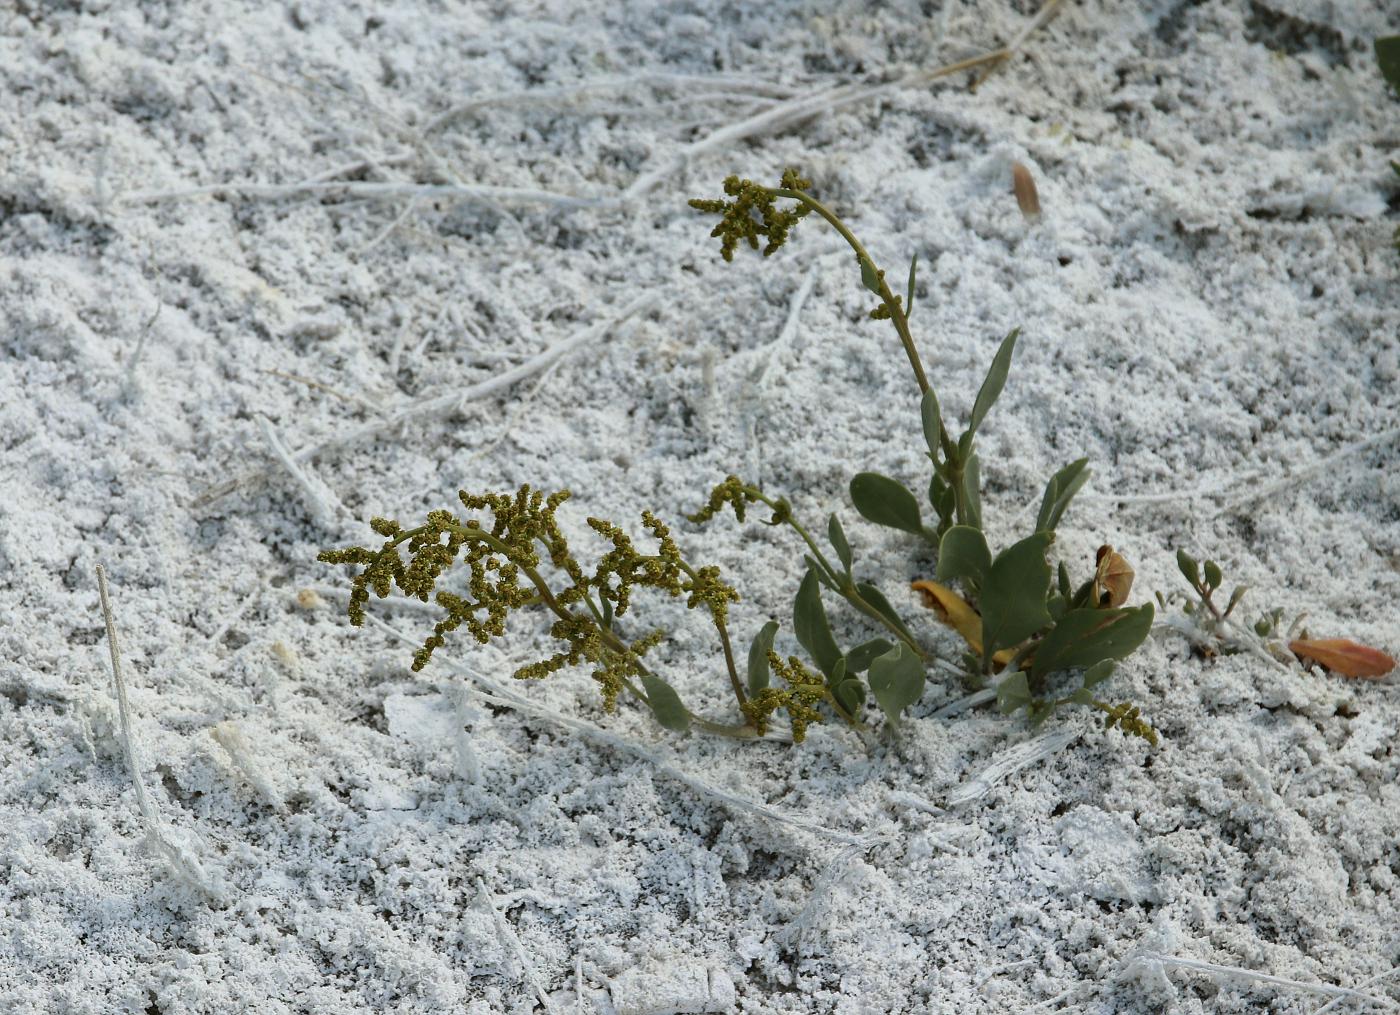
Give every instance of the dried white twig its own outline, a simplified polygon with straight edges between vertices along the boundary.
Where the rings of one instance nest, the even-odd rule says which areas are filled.
[[[1123,506],[1189,503],[1226,498],[1208,517],[1217,518],[1300,485],[1329,471],[1341,460],[1385,446],[1400,438],[1400,428],[1395,428],[1348,445],[1332,453],[1294,470],[1276,481],[1260,485],[1259,480],[1266,473],[1259,471],[1239,478],[1226,488],[1214,487],[1156,493],[1118,495],[1107,493],[1082,493],[1078,499],[1082,502],[1110,504]]]
[[[993,789],[995,785],[1011,775],[1024,769],[1062,750],[1081,736],[1081,730],[1064,729],[1048,733],[1018,744],[1002,753],[982,772],[950,791],[948,798],[949,807],[961,806],[981,798]]]
[[[1074,994],[1076,988],[1071,988],[1043,1001],[1039,1002],[1021,1010],[1020,1015],[1028,1015],[1028,1013],[1045,1009],[1068,999]]]
[[[765,375],[774,358],[790,345],[798,330],[802,310],[814,288],[820,264],[813,263],[809,268],[801,283],[789,303],[788,315],[777,337],[760,351],[762,359],[751,375],[752,382],[765,388],[771,387],[771,383],[765,384]]]
[[[273,454],[303,491],[304,498],[316,521],[328,530],[338,531],[349,517],[349,513],[334,492],[321,480],[298,462],[293,456],[270,421],[264,416],[258,415],[257,422]]]
[[[1400,438],[1400,428],[1396,428],[1354,443],[1292,472],[1275,483],[1254,487],[1241,496],[1222,505],[1216,513],[1216,517],[1236,510],[1289,489],[1332,469],[1340,460],[1384,446]]]
[[[198,859],[189,848],[172,841],[147,793],[137,758],[125,682],[122,671],[114,614],[111,607],[105,569],[99,563],[96,568],[99,596],[108,642],[122,735],[125,762],[133,783],[145,833],[146,844],[164,865],[170,878],[196,889],[210,899],[217,900],[222,896]]]
[[[225,750],[235,765],[249,782],[276,811],[285,810],[285,799],[257,759],[255,750],[237,724],[231,721],[225,721],[212,728],[211,735]]]
[[[453,393],[413,403],[390,412],[385,418],[369,422],[290,452],[288,456],[291,463],[298,464],[308,461],[329,450],[349,446],[407,423],[460,410],[469,402],[493,396],[509,389],[522,380],[542,370],[577,348],[599,338],[630,317],[652,305],[656,296],[644,295],[628,304],[616,313],[589,326],[550,347],[516,367],[480,383]],[[210,490],[199,499],[199,505],[207,504],[228,494],[244,483],[261,475],[262,469],[250,471]]]
[[[1034,32],[1048,23],[1057,11],[1062,0],[1047,0],[1040,9],[1004,49],[1005,55],[989,63],[974,82],[974,89],[978,87],[1015,55]]]
[[[536,993],[545,1012],[550,1014],[553,1010],[548,997],[538,979],[520,940],[513,927],[497,907],[495,901],[488,891],[482,879],[479,876],[476,880],[476,887],[480,896],[489,908],[499,936],[509,943],[522,969],[522,975],[529,987]]]
[[[1391,977],[1400,972],[1400,967],[1396,967],[1375,975],[1356,985],[1354,989],[1362,990]],[[1349,999],[1345,997],[1337,997],[1315,1010],[1311,1015],[1323,1015],[1332,1010],[1338,1005]]]
[[[697,156],[745,138],[781,129],[798,120],[868,102],[890,92],[917,87],[959,72],[1009,58],[1013,54],[1009,48],[1001,48],[947,64],[930,70],[913,72],[890,82],[866,86],[852,84],[835,86],[816,93],[795,97],[762,112],[714,131],[705,137],[682,147],[659,165],[641,174],[623,194],[623,201],[637,201]]]
[[[456,754],[456,770],[459,777],[469,784],[474,785],[481,781],[481,765],[475,748],[466,732],[466,728],[470,720],[467,705],[468,699],[464,685],[454,682],[447,690],[446,696],[453,706],[454,724],[454,746]]]
[[[562,86],[486,95],[460,103],[438,115],[423,128],[423,134],[430,134],[440,130],[462,117],[493,106],[533,105],[559,101],[569,102],[592,93],[611,91],[630,91],[640,86],[673,87],[685,90],[708,86],[727,86],[777,98],[787,98],[793,93],[791,88],[757,78],[735,75],[694,75],[649,72],[641,74],[589,80]]]
[[[536,189],[450,183],[427,184],[400,182],[305,180],[289,184],[255,183],[226,183],[130,193],[119,199],[121,204],[156,204],[202,196],[218,196],[252,199],[278,199],[295,196],[336,195],[349,199],[378,200],[424,199],[454,201],[481,201],[520,205],[542,205],[558,208],[594,207],[613,203],[613,199],[584,197]]]
[[[1293,980],[1241,968],[1151,952],[1144,952],[1135,956],[1130,965],[1142,965],[1185,969],[1206,974],[1213,980],[1223,977],[1231,977],[1255,981],[1272,985],[1373,1003],[1392,1010],[1400,1008],[1396,1003],[1387,998],[1367,993],[1361,990],[1320,983]]]
[[[852,845],[840,850],[825,867],[814,884],[806,902],[793,921],[776,931],[775,938],[785,947],[796,947],[800,950],[803,939],[808,931],[813,930],[830,911],[833,891],[836,884],[848,875],[851,861],[879,843]]]
[[[211,647],[216,647],[233,626],[238,622],[252,604],[263,593],[263,588],[259,586],[245,596],[241,601],[239,605],[227,618],[223,624],[208,637],[207,642]]]

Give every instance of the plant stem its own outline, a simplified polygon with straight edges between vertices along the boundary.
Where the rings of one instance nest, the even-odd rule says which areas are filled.
[[[839,572],[831,565],[806,528],[792,516],[790,505],[780,509],[780,501],[769,497],[756,487],[745,485],[745,492],[784,515],[784,522],[795,531],[806,544],[820,567],[825,571],[828,578],[837,586],[840,593],[854,608],[887,629],[921,658],[927,660],[928,653],[892,621],[868,602],[858,591],[853,580],[843,571]]]
[[[711,614],[713,622],[719,635],[732,689],[741,709],[747,700],[736,667],[731,643],[725,622],[719,613],[712,607]],[[698,580],[698,573],[687,563],[680,561],[681,568],[694,580]]]
[[[875,270],[879,283],[878,293],[903,346],[916,379],[921,395],[930,391],[930,385],[909,326],[907,312],[896,299],[868,251],[838,216],[818,200],[806,192],[784,188],[765,188],[769,193],[800,202],[818,214],[841,235],[861,260]],[[958,462],[957,449],[944,429],[940,431],[940,441],[945,458],[950,465]]]

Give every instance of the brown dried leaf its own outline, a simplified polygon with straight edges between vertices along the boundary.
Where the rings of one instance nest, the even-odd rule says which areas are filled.
[[[1396,665],[1393,658],[1381,651],[1346,639],[1295,639],[1289,643],[1289,648],[1295,655],[1318,663],[1330,670],[1343,676],[1376,679],[1388,674]]]
[[[1099,607],[1112,608],[1124,605],[1131,590],[1135,574],[1128,562],[1110,546],[1105,543],[1098,551],[1096,560],[1097,564],[1094,582],[1094,592],[1095,602]]]
[[[1037,221],[1042,214],[1036,185],[1033,177],[1028,168],[1019,161],[1012,164],[1013,191],[1022,214],[1029,221]]]

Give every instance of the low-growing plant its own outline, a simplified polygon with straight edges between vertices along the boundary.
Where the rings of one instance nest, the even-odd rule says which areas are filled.
[[[1168,623],[1188,636],[1198,651],[1207,656],[1235,654],[1245,652],[1268,656],[1282,663],[1315,662],[1342,676],[1374,678],[1386,675],[1396,666],[1393,658],[1378,650],[1347,639],[1315,639],[1303,627],[1304,615],[1297,616],[1285,630],[1283,626],[1284,610],[1275,607],[1257,615],[1252,623],[1237,621],[1233,616],[1248,592],[1248,586],[1235,585],[1223,609],[1213,598],[1225,582],[1221,566],[1211,559],[1201,562],[1183,550],[1177,550],[1177,565],[1193,592],[1190,596],[1177,592],[1155,595],[1164,610],[1179,603],[1185,623]]]
[[[890,321],[903,347],[921,393],[922,432],[931,469],[927,487],[928,522],[918,496],[898,480],[873,471],[861,471],[850,481],[849,496],[858,513],[869,521],[914,536],[936,555],[938,583],[920,582],[946,619],[956,613],[964,622],[954,623],[973,651],[975,668],[984,682],[1003,667],[1010,673],[998,683],[998,700],[1004,712],[1026,707],[1034,720],[1042,720],[1061,704],[1080,703],[1101,709],[1126,731],[1145,736],[1151,731],[1130,706],[1110,706],[1087,693],[1111,674],[1113,665],[1136,649],[1151,630],[1153,606],[1123,607],[1132,580],[1120,555],[1105,547],[1093,578],[1076,591],[1062,562],[1054,585],[1047,557],[1059,521],[1090,474],[1084,459],[1066,465],[1048,479],[1032,534],[993,556],[984,532],[977,433],[1006,385],[1018,338],[1015,329],[1000,343],[960,434],[950,429],[925,371],[908,321],[916,296],[917,258],[911,259],[904,295],[894,293],[864,246],[838,216],[809,193],[809,182],[790,169],[774,189],[732,176],[724,182],[725,198],[692,200],[692,207],[721,216],[712,234],[721,239],[721,256],[730,261],[741,242],[770,256],[785,243],[797,222],[813,212],[829,223],[853,248],[863,286],[879,299],[869,316]],[[806,529],[794,522],[789,504],[731,476],[714,490],[707,507],[692,520],[705,521],[728,502],[742,521],[744,504],[762,502],[774,510],[769,524],[791,526],[808,546],[807,571],[793,607],[797,637],[838,696],[854,702],[861,692],[855,676],[877,646],[888,649],[870,662],[869,688],[891,721],[922,694],[927,653],[873,582],[854,580],[853,553],[837,515],[828,520],[828,537],[841,567],[833,566]],[[861,613],[885,627],[900,643],[868,642],[842,654],[830,636],[818,586],[830,588]],[[1045,697],[1055,674],[1081,670],[1088,682],[1068,697]],[[960,597],[943,582],[958,582],[968,596]],[[782,209],[779,200],[797,202]]]
[[[510,613],[536,605],[554,613],[551,634],[564,645],[555,655],[517,670],[517,678],[542,678],[568,665],[589,664],[609,710],[624,693],[643,702],[663,726],[750,738],[765,735],[776,712],[786,711],[795,741],[827,710],[862,732],[866,696],[872,697],[892,728],[923,694],[930,655],[875,582],[857,575],[855,552],[837,515],[827,518],[828,555],[786,501],[732,475],[716,486],[693,522],[707,522],[728,505],[742,523],[750,506],[761,504],[771,513],[766,524],[790,528],[806,545],[806,571],[793,600],[792,632],[816,670],[774,651],[778,623],[769,621],[753,636],[742,680],[728,631],[728,609],[739,597],[714,567],[689,564],[666,526],[649,513],[642,515],[656,552],[641,552],[619,526],[590,517],[587,525],[613,545],[588,574],[578,562],[553,517],[568,493],[459,494],[467,518],[436,510],[417,528],[378,518],[371,525],[384,541],[378,550],[355,547],[321,553],[324,562],[357,565],[349,608],[351,623],[362,624],[369,593],[385,598],[394,590],[443,607],[444,615],[413,660],[418,670],[459,626],[483,642],[502,635]],[[960,432],[949,429],[909,328],[916,291],[917,257],[911,260],[904,294],[895,294],[866,249],[842,220],[809,193],[810,182],[789,169],[772,189],[731,175],[720,199],[690,201],[693,207],[721,218],[713,233],[727,262],[742,243],[769,255],[782,247],[799,221],[815,212],[844,238],[855,254],[862,284],[879,299],[869,316],[892,323],[921,393],[921,426],[930,468],[927,523],[918,497],[896,479],[871,471],[857,472],[848,489],[853,505],[866,520],[916,537],[937,559],[936,582],[916,583],[969,645],[969,679],[995,686],[1003,713],[1025,708],[1037,723],[1065,704],[1083,704],[1106,713],[1106,723],[1155,742],[1156,735],[1132,705],[1102,702],[1092,693],[1145,638],[1153,622],[1153,605],[1125,606],[1133,571],[1109,546],[1099,552],[1093,577],[1076,588],[1063,561],[1053,571],[1047,557],[1059,521],[1089,474],[1085,459],[1068,464],[1049,477],[1032,533],[993,556],[983,528],[977,433],[1005,386],[1019,336],[1015,330],[1001,342]],[[705,610],[714,627],[742,725],[705,720],[685,706],[674,689],[643,658],[666,635],[657,630],[628,638],[620,628],[634,588],[651,588]],[[824,587],[884,633],[843,650],[834,636],[822,597]],[[438,589],[438,581],[459,558],[470,574],[463,592]],[[1067,695],[1052,694],[1065,674],[1081,674],[1080,685]]]

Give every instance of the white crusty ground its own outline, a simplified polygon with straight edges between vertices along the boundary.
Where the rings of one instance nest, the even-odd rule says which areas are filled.
[[[511,686],[510,669],[549,652],[543,621],[519,622],[499,648],[459,641],[420,676],[383,627],[348,628],[341,571],[314,562],[319,548],[366,539],[371,514],[414,519],[466,489],[571,488],[570,532],[591,512],[632,526],[647,506],[669,519],[695,559],[718,562],[742,591],[737,638],[788,614],[802,559],[788,534],[722,519],[699,531],[679,520],[730,470],[758,478],[816,524],[839,509],[866,577],[874,577],[952,663],[958,648],[904,588],[929,567],[911,543],[859,521],[844,484],[861,467],[923,483],[914,385],[887,325],[869,321],[854,262],[816,221],[770,261],[719,262],[706,222],[683,204],[733,171],[765,180],[800,165],[897,278],[917,251],[922,271],[914,322],[947,413],[961,417],[1001,335],[1025,329],[1012,378],[980,441],[994,540],[1022,532],[1050,469],[1088,454],[1096,477],[1064,522],[1058,548],[1081,574],[1104,541],[1137,566],[1137,597],[1177,588],[1175,548],[1213,555],[1253,589],[1246,604],[1307,613],[1309,630],[1400,650],[1400,468],[1384,438],[1284,483],[1281,479],[1397,426],[1396,112],[1375,69],[1370,39],[1397,22],[1393,4],[1316,0],[1070,2],[1009,66],[971,93],[966,74],[700,151],[640,201],[581,209],[499,201],[268,194],[168,196],[204,184],[291,184],[348,166],[359,182],[483,184],[610,199],[696,141],[783,98],[932,67],[1013,39],[1034,12],[1024,1],[857,3],[184,3],[18,0],[0,15],[0,1011],[21,1013],[534,1012],[673,1012],[1314,1012],[1327,994],[1160,961],[1181,958],[1327,987],[1355,987],[1400,961],[1400,799],[1396,685],[1277,670],[1251,655],[1204,660],[1160,631],[1108,686],[1141,706],[1165,738],[1156,750],[1067,712],[1041,732],[986,711],[932,719],[963,687],[938,667],[902,738],[869,754],[831,725],[800,749],[666,735],[630,705],[607,717],[585,672]],[[319,455],[301,484],[273,456],[491,379],[642,297],[652,304],[519,385]],[[123,749],[93,572],[108,567],[125,653],[136,750],[168,852],[148,847]],[[679,625],[662,669],[695,709],[731,716],[710,632],[667,603],[651,622]],[[1008,192],[1013,159],[1035,172],[1046,216],[1028,226]],[[423,612],[378,603],[372,612],[413,641],[431,621]],[[476,677],[523,698],[519,708],[483,702]],[[996,762],[1021,760],[991,788],[973,782]],[[838,612],[845,644],[866,631]]]

